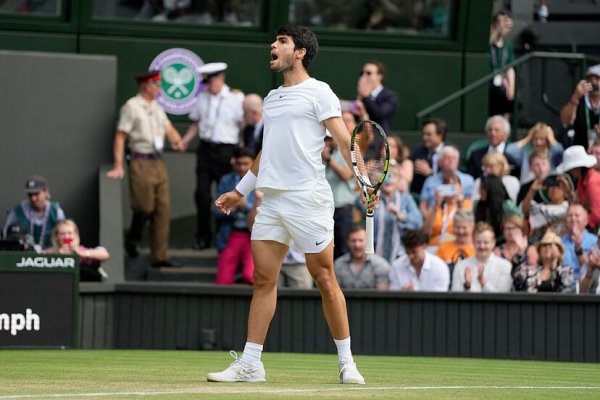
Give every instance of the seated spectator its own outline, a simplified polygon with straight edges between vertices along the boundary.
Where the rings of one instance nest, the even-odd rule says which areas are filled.
[[[510,136],[510,124],[507,119],[500,115],[495,115],[488,118],[485,126],[486,136],[488,140],[488,146],[472,151],[467,162],[467,172],[475,179],[482,177],[484,173],[483,168],[484,167],[483,160],[484,156],[488,154],[496,154],[503,155],[507,158],[508,170],[505,175],[511,173],[518,177],[518,168],[514,160],[510,159],[506,154],[507,141]],[[515,171],[510,170],[515,169]]]
[[[473,243],[472,237],[474,225],[474,217],[472,211],[462,210],[458,210],[455,214],[453,219],[454,223],[454,236],[453,240],[446,241],[440,244],[435,255],[439,257],[448,265],[451,277],[455,265],[459,261],[475,255],[475,250]]]
[[[34,241],[34,248],[37,252],[41,252],[44,248],[52,245],[51,237],[53,230],[57,223],[65,218],[65,214],[58,202],[50,201],[50,194],[48,184],[45,178],[38,176],[33,176],[25,181],[25,191],[29,200],[24,200],[10,209],[7,218],[3,231],[3,237],[7,237],[8,228],[16,224],[20,226],[21,233],[31,235]]]
[[[475,218],[476,222],[486,222],[490,224],[494,230],[495,236],[499,242],[503,242],[502,231],[502,222],[508,215],[515,214],[522,217],[523,215],[521,211],[509,197],[500,177],[490,175],[483,178],[480,188],[480,198],[475,207]]]
[[[89,248],[81,245],[78,227],[74,221],[69,219],[58,221],[52,232],[52,246],[48,248],[44,249],[44,253],[52,253],[64,255],[70,255],[75,254],[79,256],[80,276],[80,281],[101,281],[107,278],[107,274],[101,266],[101,263],[109,259],[109,253],[104,247],[100,246]]]
[[[456,175],[460,179],[463,195],[465,199],[472,199],[473,189],[473,178],[469,175],[458,171],[460,156],[459,150],[452,146],[445,146],[441,152],[439,163],[439,172],[427,178],[423,186],[420,196],[420,200],[419,207],[423,215],[427,215],[430,208],[434,206],[436,190],[443,182],[445,177]]]
[[[475,180],[473,192],[473,201],[475,202],[479,200],[479,188],[481,184],[481,181],[484,176],[493,175],[499,177],[502,181],[511,200],[516,203],[517,197],[521,186],[519,181],[516,177],[509,175],[510,169],[508,162],[505,156],[499,153],[488,153],[483,157],[482,161],[483,175]]]
[[[423,219],[414,200],[411,195],[406,192],[407,186],[403,179],[388,172],[380,190],[380,194],[379,203],[375,209],[374,219],[375,253],[386,259],[390,263],[405,252],[400,239],[406,230],[419,229],[423,226]],[[355,201],[355,207],[359,208],[362,214],[359,221],[363,221],[366,213],[366,208],[358,197]]]
[[[529,205],[523,204],[522,209],[525,215],[529,217],[530,231],[530,241],[534,243],[538,242],[549,229],[560,236],[566,234],[565,220],[569,202],[573,200],[574,192],[571,185],[571,181],[566,175],[552,175],[547,177],[542,188],[540,190],[541,202],[531,201]]]
[[[355,179],[351,168],[346,163],[339,148],[338,150],[337,142],[330,137],[326,137],[325,141],[325,145],[322,152],[322,158],[325,165],[325,176],[331,188],[334,201],[334,259],[348,252],[347,241],[349,232],[352,226],[352,215],[353,203],[357,196],[355,189]],[[343,118],[350,133],[354,128],[356,124],[351,113],[345,111]]]
[[[561,240],[564,247],[564,252],[563,265],[566,267],[573,267],[574,279],[579,279],[582,266],[588,264],[588,257],[591,249],[596,243],[596,236],[586,229],[588,222],[588,214],[586,210],[581,204],[573,203],[568,207],[566,219],[567,234],[562,236]]]
[[[552,169],[556,168],[562,161],[563,146],[557,142],[553,131],[551,127],[544,123],[538,123],[529,130],[527,135],[522,139],[508,145],[505,153],[514,160],[520,170],[520,182],[523,183],[527,182],[533,178],[533,174],[530,169],[528,158],[529,154],[535,150],[547,153],[551,164]]]
[[[527,225],[522,217],[513,214],[508,216],[503,223],[503,234],[505,239],[504,243],[496,247],[494,252],[498,256],[509,261],[512,265],[513,284],[517,283],[514,278],[516,273],[525,267],[536,265],[538,260],[538,256],[536,248],[528,243]],[[515,287],[515,290],[520,291],[525,290],[520,287]]]
[[[457,212],[462,210],[471,211],[472,205],[471,200],[464,198],[460,179],[455,175],[444,176],[443,185],[436,187],[436,200],[434,206],[430,208],[425,216],[424,231],[430,236],[428,245],[436,247],[441,243],[451,240],[454,236],[454,222],[453,217]],[[434,253],[436,249],[431,249]],[[443,192],[448,191],[448,193]]]
[[[414,229],[420,229],[423,225],[423,219],[414,200],[410,194],[405,192],[402,192],[397,188],[404,183],[400,178],[388,173],[381,188],[381,193],[378,205],[375,212],[375,249],[376,253],[384,258],[390,263],[400,255],[405,252],[400,239],[406,231]]]
[[[600,139],[596,139],[590,148],[589,153],[596,158],[597,162],[594,167],[588,170],[586,179],[584,184],[581,185],[582,198],[579,199],[585,206],[588,210],[589,214],[589,225],[595,233],[600,227]]]
[[[365,228],[359,225],[355,225],[351,230],[348,239],[350,251],[335,260],[335,272],[339,284],[342,289],[370,289],[387,290],[389,286],[389,280],[388,276],[390,268],[389,263],[383,258],[375,254],[366,255],[366,233]]]
[[[528,158],[530,169],[534,176],[533,179],[523,184],[520,189],[517,197],[516,204],[523,209],[523,204],[529,204],[533,199],[537,202],[543,202],[538,190],[543,187],[543,183],[550,172],[550,163],[547,152],[534,150],[530,154]]]
[[[571,293],[575,292],[575,281],[572,268],[562,266],[562,258],[564,249],[559,236],[549,230],[540,241],[536,245],[539,256],[537,265],[523,265],[518,269],[514,275],[514,286],[516,291],[526,291],[530,293],[543,292],[554,292]]]
[[[306,263],[305,255],[294,246],[293,242],[292,242],[286,255],[283,261],[282,266],[277,284],[278,287],[286,287],[302,289],[309,289],[313,287],[313,279],[308,270]]]
[[[600,294],[600,285],[598,284],[600,279],[600,237],[596,244],[592,246],[589,254],[587,263],[581,266],[580,274],[581,276],[579,282],[579,292],[586,294]]]
[[[413,162],[410,158],[410,150],[398,136],[391,135],[388,136],[388,140],[390,155],[390,171],[399,176],[410,185],[413,179]]]
[[[475,226],[473,234],[475,249],[475,256],[467,258],[457,263],[453,272],[451,290],[455,292],[510,292],[512,285],[511,266],[510,262],[494,254],[495,240],[494,230],[490,225],[484,222],[478,222]]]
[[[238,266],[242,264],[242,280],[246,283],[252,285],[253,281],[254,264],[251,252],[250,231],[247,216],[257,200],[256,191],[252,191],[245,197],[243,204],[235,208],[228,215],[215,209],[214,213],[217,219],[218,227],[216,238],[216,244],[219,251],[216,280],[216,284],[231,284],[235,283]],[[233,161],[234,171],[224,175],[220,180],[217,188],[216,199],[222,194],[233,190],[241,179],[252,166],[255,157],[253,151],[239,147],[234,150]]]
[[[411,156],[414,167],[413,179],[410,188],[411,193],[421,193],[425,180],[439,171],[439,159],[442,149],[445,145],[447,130],[447,126],[444,120],[437,118],[433,118],[423,122],[421,128],[423,144],[420,145],[413,149]]]
[[[436,256],[427,252],[426,250],[429,239],[427,234],[418,230],[412,230],[405,233],[402,237],[403,245],[407,253],[392,263],[389,275],[390,281],[390,290],[433,292],[444,292],[448,290],[450,278],[448,267],[443,260]]]
[[[575,145],[565,149],[563,157],[563,161],[557,168],[557,172],[563,174],[568,174],[575,187],[578,200],[588,211],[592,211],[595,216],[593,222],[593,226],[598,224],[597,218],[600,213],[600,199],[596,197],[600,196],[600,188],[593,184],[598,182],[600,178],[597,171],[593,168],[599,163],[595,156],[588,154],[582,146]]]

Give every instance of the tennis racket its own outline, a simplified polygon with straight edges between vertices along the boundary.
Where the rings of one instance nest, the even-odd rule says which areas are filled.
[[[362,190],[365,197],[370,203],[375,199],[377,192],[382,184],[388,171],[389,163],[389,149],[386,135],[380,125],[370,120],[360,121],[352,133],[350,151],[353,170],[356,177],[361,185]],[[367,235],[366,250],[367,254],[374,254],[374,238],[373,225],[374,209],[371,207],[367,207],[366,218],[366,231]]]

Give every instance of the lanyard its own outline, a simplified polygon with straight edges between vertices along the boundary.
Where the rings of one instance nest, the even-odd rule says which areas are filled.
[[[492,66],[495,70],[496,69],[505,65],[506,65],[507,60],[508,56],[508,52],[506,50],[505,46],[501,47],[497,47],[496,45],[492,45],[491,47],[490,45],[490,53],[492,61]],[[497,54],[496,49],[498,49],[501,53],[501,64],[497,66]]]
[[[588,95],[586,95],[585,98],[585,108],[584,106],[586,121],[586,125],[587,131],[589,131],[593,128],[591,123],[590,116],[590,112],[593,112],[597,116],[600,112],[600,108],[594,110]]]
[[[446,241],[444,238],[448,230],[449,223],[453,218],[457,210],[456,204],[452,204],[450,210],[448,203],[444,202],[442,212],[442,225],[440,233],[440,238],[439,242]]]
[[[50,210],[50,204],[47,203],[44,212],[43,221],[38,245],[43,249],[44,240],[47,228],[48,218]],[[31,235],[34,236],[34,211],[31,207],[29,213],[30,231]]]
[[[213,96],[208,97],[207,104],[205,108],[206,119],[205,132],[209,135],[204,137],[208,140],[213,142],[215,138],[214,129],[216,124],[219,118],[221,108],[224,96],[219,94],[219,99],[217,105],[214,117],[211,122],[210,113],[211,105],[213,101]]]

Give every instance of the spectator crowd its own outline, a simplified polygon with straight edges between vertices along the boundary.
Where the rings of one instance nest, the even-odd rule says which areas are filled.
[[[600,105],[600,64],[588,68],[561,111],[562,131],[569,132],[566,140],[558,140],[552,127],[539,120],[520,139],[511,134],[510,116],[504,108],[480,123],[486,139],[473,142],[466,150],[455,145],[445,120],[430,117],[421,124],[421,141],[410,149],[393,130],[394,114],[400,100],[396,93],[385,85],[385,66],[377,61],[367,61],[360,70],[354,100],[341,100],[342,116],[350,133],[360,120],[373,119],[386,129],[390,150],[390,169],[383,183],[374,218],[375,255],[365,254],[364,205],[352,172],[331,138],[324,139],[322,155],[324,177],[331,186],[334,202],[334,249],[336,274],[342,288],[412,291],[493,292],[551,292],[600,294],[600,241],[597,234],[600,227],[600,126],[598,120]],[[197,216],[196,249],[217,247],[219,254],[217,284],[240,282],[253,284],[253,263],[250,251],[250,234],[255,214],[260,211],[262,194],[254,190],[239,209],[226,216],[210,206],[216,196],[235,187],[260,152],[262,141],[262,97],[253,93],[247,95],[225,84],[226,63],[209,63],[200,68],[207,90],[199,96],[198,103],[189,116],[191,123],[184,136],[179,134],[155,100],[160,90],[158,70],[138,76],[138,93],[122,108],[114,145],[114,167],[107,176],[121,179],[128,168],[133,214],[125,245],[129,258],[138,256],[136,244],[147,221],[151,222],[152,267],[174,267],[168,258],[169,216],[168,174],[161,156],[166,138],[174,150],[184,151],[197,140]],[[78,253],[83,259],[95,281],[106,277],[99,264],[109,256],[103,247],[87,248],[79,243],[77,224],[68,219],[58,203],[50,200],[48,184],[44,177],[34,176],[25,183],[27,198],[10,209],[3,231],[4,239],[23,233],[31,235],[31,246],[38,252]],[[310,279],[303,269],[304,257],[292,248],[282,271],[282,285],[310,288]]]

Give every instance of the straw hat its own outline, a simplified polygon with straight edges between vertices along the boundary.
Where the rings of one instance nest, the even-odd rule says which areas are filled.
[[[560,238],[557,234],[551,231],[547,231],[542,238],[536,245],[537,250],[539,253],[541,245],[551,244],[555,244],[558,248],[561,253],[561,255],[564,254],[564,248]]]

